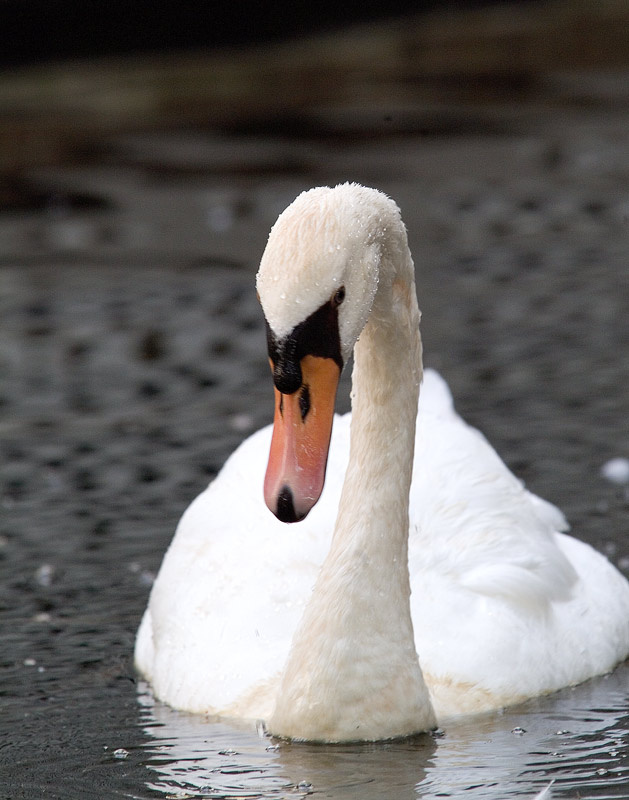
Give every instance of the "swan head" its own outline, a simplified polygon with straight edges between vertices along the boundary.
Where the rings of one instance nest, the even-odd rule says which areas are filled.
[[[304,518],[317,501],[323,488],[338,380],[371,311],[379,285],[382,244],[387,230],[403,227],[397,206],[381,192],[354,184],[344,184],[334,188],[322,187],[304,192],[281,214],[270,233],[257,276],[257,290],[266,320],[268,349],[275,390],[274,432],[264,486],[265,502],[270,509],[281,521],[294,522]]]

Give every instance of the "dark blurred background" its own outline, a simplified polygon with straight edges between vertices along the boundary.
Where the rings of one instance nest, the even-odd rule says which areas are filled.
[[[6,178],[28,167],[89,159],[111,133],[200,127],[221,132],[302,133],[315,126],[311,109],[323,106],[345,108],[350,104],[381,112],[375,133],[439,131],[455,106],[528,103],[617,102],[607,83],[602,90],[595,77],[603,70],[606,81],[629,62],[629,4],[624,0],[530,0],[526,2],[414,2],[395,0],[385,5],[368,0],[359,6],[323,0],[316,4],[275,3],[127,2],[86,2],[74,5],[62,0],[2,0],[0,6],[0,170],[4,186],[0,201],[11,202]],[[618,88],[624,80],[616,74]]]
[[[159,3],[149,0],[110,0],[91,0],[75,5],[65,0],[5,0],[0,6],[0,28],[3,32],[3,45],[0,57],[2,65],[21,65],[37,61],[139,53],[171,52],[194,48],[212,48],[268,42],[334,29],[349,23],[391,18],[401,14],[433,9],[449,9],[487,5],[487,0],[465,0],[457,3],[434,0],[390,0],[385,4],[376,0],[340,4],[331,0],[320,0],[316,3],[262,2],[200,2],[196,0],[163,0]]]

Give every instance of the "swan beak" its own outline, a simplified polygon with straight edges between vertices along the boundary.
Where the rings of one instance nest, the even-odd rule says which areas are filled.
[[[306,355],[300,361],[302,381],[299,390],[287,395],[275,388],[275,408],[273,432],[269,459],[264,484],[264,494],[266,505],[283,522],[298,522],[307,515],[319,498],[323,488],[334,413],[335,398],[341,369],[333,358]]]

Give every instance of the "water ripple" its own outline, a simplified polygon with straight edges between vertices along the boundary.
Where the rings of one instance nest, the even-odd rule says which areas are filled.
[[[326,746],[280,743],[258,734],[253,726],[233,725],[175,711],[154,701],[145,686],[140,697],[146,730],[154,740],[147,765],[156,777],[147,786],[170,797],[295,799],[310,795],[347,800],[374,800],[389,796],[401,800],[463,797],[478,800],[505,800],[516,797],[531,797],[553,781],[552,797],[602,800],[629,796],[629,665],[624,665],[611,675],[503,711],[447,723],[437,735],[424,735],[405,742]]]

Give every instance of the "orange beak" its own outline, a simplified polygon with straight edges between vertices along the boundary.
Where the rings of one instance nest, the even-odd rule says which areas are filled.
[[[306,355],[301,360],[302,386],[293,394],[283,394],[275,388],[275,408],[273,433],[269,458],[264,484],[264,494],[266,505],[283,522],[295,522],[303,519],[317,502],[323,488],[332,428],[336,392],[340,376],[340,366],[331,358]]]

